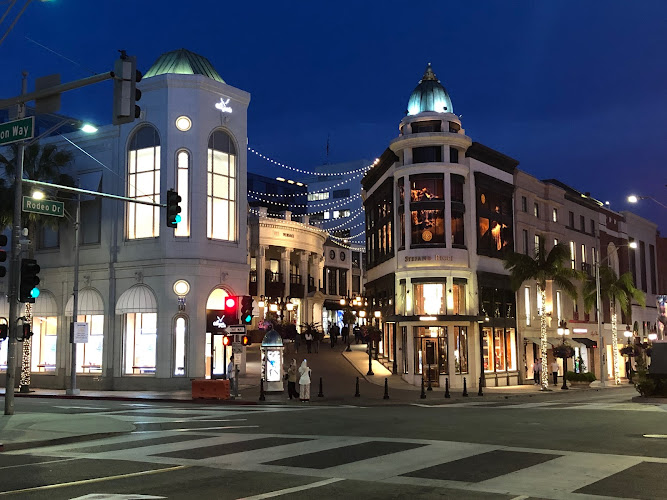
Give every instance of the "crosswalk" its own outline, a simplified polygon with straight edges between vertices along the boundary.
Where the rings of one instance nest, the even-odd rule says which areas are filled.
[[[373,481],[387,484],[442,487],[464,491],[558,499],[567,498],[574,499],[614,497],[615,485],[621,477],[628,477],[635,470],[656,469],[655,480],[659,482],[667,471],[667,458],[658,458],[503,446],[491,444],[415,439],[350,436],[307,435],[264,433],[238,425],[207,428],[145,431],[85,443],[54,446],[39,449],[40,456],[64,459],[93,459],[117,461],[130,461],[166,467],[180,466],[294,475],[311,477],[315,481],[328,479]],[[625,488],[624,496],[638,498],[644,497]],[[32,453],[16,451],[16,455]]]

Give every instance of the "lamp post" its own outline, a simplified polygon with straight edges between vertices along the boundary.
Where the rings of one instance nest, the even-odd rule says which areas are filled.
[[[667,205],[666,205],[654,198],[650,196],[629,195],[627,198],[627,201],[634,204],[641,200],[648,199],[652,200],[663,207],[663,208],[667,208]]]
[[[569,335],[569,330],[566,321],[561,320],[558,327],[557,332],[560,337],[561,335],[562,342],[562,346],[565,347],[565,337]],[[567,365],[567,356],[565,356],[565,352],[563,350],[563,384],[561,387],[562,390],[568,390],[569,388],[566,383]]]
[[[627,355],[626,368],[626,375],[628,379],[629,383],[632,383],[632,361],[631,359],[632,353],[629,352]],[[626,339],[626,347],[630,347],[630,339],[633,335],[630,325],[626,325],[626,329],[624,332],[624,336]]]

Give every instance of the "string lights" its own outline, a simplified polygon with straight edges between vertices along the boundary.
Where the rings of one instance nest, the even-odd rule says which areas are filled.
[[[293,204],[274,201],[271,202],[272,204],[286,207],[301,208],[326,208],[331,209],[339,207],[357,198],[361,198],[361,194],[357,193],[355,195],[335,201],[328,202],[319,204]],[[262,201],[266,202],[266,201],[257,196],[248,194],[248,197],[256,200],[261,202]],[[312,212],[313,214],[319,212]]]
[[[358,174],[354,176],[322,189],[323,190],[309,192],[299,193],[289,193],[281,194],[269,193],[265,193],[248,190],[248,193],[267,197],[288,198],[295,197],[318,194],[327,193],[332,189],[336,188],[345,184],[352,181],[352,180],[362,176],[364,174]]]
[[[332,173],[314,172],[304,170],[292,167],[268,157],[262,154],[250,147],[246,148],[251,152],[265,160],[269,162],[284,168],[297,172],[308,175],[321,176],[339,176],[348,175],[360,172],[364,173],[371,169],[375,165],[380,161],[377,159],[370,165],[362,167],[361,168],[345,172]]]

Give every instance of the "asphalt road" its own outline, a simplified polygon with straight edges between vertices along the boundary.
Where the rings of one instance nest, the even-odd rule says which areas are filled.
[[[552,398],[516,398],[506,401],[475,400],[440,406],[316,406],[296,402],[292,405],[235,407],[210,405],[25,399],[17,400],[17,412],[99,413],[135,423],[137,431],[112,438],[0,454],[0,497],[29,498],[138,498],[142,495],[166,498],[379,498],[616,498],[667,499],[667,406],[641,405],[629,402],[633,391],[617,390],[596,393],[588,392]]]

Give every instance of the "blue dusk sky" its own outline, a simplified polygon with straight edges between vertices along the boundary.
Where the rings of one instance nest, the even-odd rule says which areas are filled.
[[[445,2],[346,1],[330,2],[86,0],[55,0],[48,2],[33,1],[0,47],[3,70],[0,74],[0,97],[12,97],[20,91],[21,70],[28,70],[30,91],[36,77],[60,72],[64,82],[111,70],[119,48],[135,56],[144,73],[162,53],[184,47],[208,58],[228,84],[252,93],[247,125],[250,146],[279,161],[307,171],[325,161],[327,136],[330,144],[330,163],[378,157],[396,135],[410,95],[429,61],[448,93],[469,137],[519,160],[519,168],[541,179],[554,177],[603,201],[610,200],[612,210],[629,209],[660,224],[665,235],[667,210],[648,199],[633,207],[624,200],[629,193],[649,195],[667,204],[665,120],[667,116],[667,2],[663,0],[617,1],[574,0]],[[64,94],[62,113],[104,124],[111,122],[112,85],[108,82]],[[248,169],[265,175],[295,177],[251,154]],[[24,2],[19,2],[0,26],[3,35]]]

